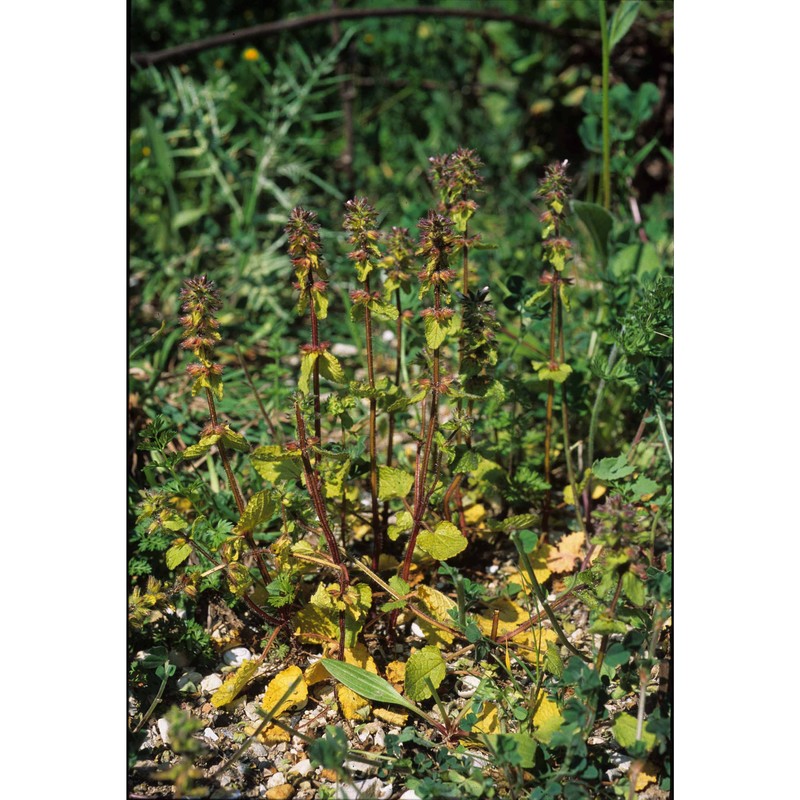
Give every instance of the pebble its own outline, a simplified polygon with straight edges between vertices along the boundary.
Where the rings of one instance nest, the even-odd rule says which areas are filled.
[[[408,789],[402,794],[398,800],[422,800],[412,789]]]
[[[373,775],[377,774],[378,769],[377,765],[368,764],[359,760],[348,760],[344,762],[344,767],[352,773],[357,773],[365,775]]]
[[[287,782],[285,777],[282,772],[276,772],[268,779],[267,784],[268,789],[285,784]]]
[[[215,742],[219,740],[219,736],[208,726],[204,731],[204,737],[209,740]]]
[[[162,740],[166,745],[170,745],[169,734],[169,725],[168,721],[164,718],[157,719],[157,727]]]
[[[467,675],[460,679],[460,684],[457,690],[458,697],[469,698],[474,695],[480,683],[480,678],[471,675]]]
[[[289,774],[296,774],[302,777],[306,776],[313,770],[313,766],[309,758],[304,758],[288,769]]]
[[[250,702],[245,705],[244,712],[247,717],[252,721],[260,721],[264,718],[259,715],[258,711],[259,705],[254,702]]]
[[[223,684],[223,680],[220,674],[217,673],[213,673],[203,678],[200,684],[200,690],[205,693],[209,694],[212,693]]]
[[[373,798],[376,800],[389,800],[393,792],[393,784],[385,784],[379,779],[374,777],[363,780],[354,781],[351,783],[338,783],[335,795],[335,800],[359,800],[369,798]]]
[[[289,784],[283,784],[267,790],[265,796],[268,800],[287,800],[293,796],[295,792],[294,787]]]
[[[226,665],[230,667],[239,667],[245,660],[252,660],[252,653],[247,647],[235,647],[224,653],[223,660]]]
[[[357,355],[359,353],[359,349],[354,345],[343,343],[335,343],[330,347],[330,352],[337,357],[349,357]]]
[[[410,630],[412,635],[418,638],[425,638],[424,634],[421,628],[416,621],[411,624]]]

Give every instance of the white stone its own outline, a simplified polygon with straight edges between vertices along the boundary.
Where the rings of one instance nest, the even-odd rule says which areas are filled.
[[[409,789],[404,792],[400,797],[399,800],[422,800],[413,790]]]
[[[223,661],[227,666],[238,667],[246,660],[252,660],[252,653],[248,648],[242,647],[234,647],[223,654]]]
[[[351,783],[337,783],[336,792],[334,796],[336,800],[366,800],[369,798],[376,800],[389,800],[393,792],[393,784],[385,784],[377,778],[373,777],[368,779],[355,781]]]
[[[345,343],[335,343],[331,346],[330,351],[335,357],[349,357],[357,355],[359,353],[359,349],[353,345]]]
[[[168,721],[164,718],[157,719],[157,727],[160,735],[163,742],[168,745],[170,744],[169,733],[169,725]]]
[[[267,784],[267,788],[270,789],[287,783],[285,776],[282,772],[277,772],[268,779]]]
[[[310,759],[306,758],[299,761],[288,769],[289,774],[297,774],[303,777],[307,776],[313,769]]]
[[[385,732],[383,727],[379,727],[375,732],[374,736],[373,741],[374,746],[382,750],[385,746]]]
[[[425,638],[422,630],[420,626],[415,622],[413,622],[410,629],[413,636],[420,638]]]
[[[213,673],[203,678],[200,684],[200,690],[205,693],[210,694],[223,685],[223,678],[217,673]]]
[[[365,775],[372,775],[376,774],[378,769],[377,765],[365,763],[359,760],[354,759],[345,761],[344,765],[346,769],[353,773],[357,773]]]
[[[215,742],[219,740],[219,736],[208,726],[204,731],[204,737],[209,740]]]
[[[457,688],[457,693],[459,697],[466,698],[472,697],[475,693],[480,683],[480,678],[470,675],[466,675],[461,679]]]

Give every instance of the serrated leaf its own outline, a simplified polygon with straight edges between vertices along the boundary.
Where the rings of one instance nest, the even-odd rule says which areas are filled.
[[[318,319],[326,319],[328,311],[329,299],[326,292],[311,288],[311,294],[315,307],[315,311]]]
[[[272,518],[276,512],[277,507],[268,490],[264,490],[257,493],[251,497],[234,530],[235,532],[250,531],[254,530],[256,526],[263,522]]]
[[[412,515],[406,511],[401,511],[396,516],[396,523],[389,526],[387,533],[388,538],[392,541],[396,541],[401,533],[411,530],[413,523]]]
[[[418,708],[398,692],[384,679],[357,666],[326,658],[319,661],[334,678],[359,695],[375,702],[399,705],[418,714]]]
[[[400,469],[384,466],[379,466],[379,487],[378,496],[379,500],[402,499],[410,492],[414,482],[414,476]]]
[[[405,677],[405,693],[411,699],[416,701],[425,700],[432,696],[431,690],[425,681],[425,677],[429,679],[434,689],[438,689],[446,675],[446,664],[439,649],[433,646],[428,645],[411,655],[406,664]]]
[[[316,352],[307,352],[302,354],[301,358],[300,375],[298,382],[298,389],[304,393],[308,393],[310,389],[310,384],[314,366],[319,357],[320,353]]]
[[[182,459],[186,460],[191,459],[198,458],[208,453],[213,446],[218,442],[221,437],[219,434],[213,434],[202,438],[197,444],[187,447],[182,454]]]
[[[337,383],[345,383],[345,376],[339,360],[331,353],[327,352],[323,352],[319,362],[321,375],[331,381]]]
[[[249,452],[250,447],[244,436],[236,433],[226,426],[225,431],[222,435],[222,441],[227,447],[240,452]]]
[[[612,732],[614,737],[621,746],[627,749],[633,748],[637,741],[636,737],[637,723],[637,719],[631,715],[622,712],[616,719],[612,727]],[[643,729],[641,741],[644,743],[646,749],[650,751],[654,748],[657,740],[656,735]]]
[[[303,473],[300,451],[286,451],[278,445],[269,445],[258,448],[250,455],[254,467],[260,476],[270,483],[299,480]]]
[[[446,521],[441,521],[432,532],[424,529],[418,536],[417,543],[420,548],[434,559],[444,561],[462,552],[467,546],[467,540],[455,525]]]
[[[572,372],[572,368],[567,363],[555,364],[555,367],[551,366],[550,362],[532,362],[532,366],[537,372],[537,376],[542,380],[551,380],[557,383],[563,383]]]
[[[173,570],[190,556],[193,550],[192,545],[188,542],[182,541],[172,545],[166,552],[165,556],[168,569]]]
[[[623,454],[615,458],[613,457],[596,460],[592,466],[592,474],[600,480],[609,481],[617,481],[631,474],[635,471],[635,467],[627,464],[627,459]]]
[[[424,318],[424,324],[426,343],[428,347],[432,350],[439,348],[444,341],[447,335],[454,329],[456,322],[454,317],[440,321],[431,315]]]
[[[622,575],[622,590],[634,606],[641,607],[645,605],[645,584],[637,575],[630,571]]]
[[[233,701],[241,692],[255,675],[258,667],[258,662],[254,660],[245,660],[237,669],[237,670],[226,678],[222,686],[214,693],[210,699],[211,704],[216,708],[220,708],[225,705]]]
[[[397,308],[395,305],[377,300],[371,300],[368,305],[371,313],[376,319],[384,321],[396,321],[400,315]]]

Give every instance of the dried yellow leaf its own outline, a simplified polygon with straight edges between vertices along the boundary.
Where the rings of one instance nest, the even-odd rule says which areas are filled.
[[[448,625],[452,623],[452,619],[448,613],[450,609],[457,608],[457,604],[445,595],[438,591],[426,586],[422,585],[417,588],[416,593],[424,608],[433,618]],[[440,644],[450,644],[453,640],[453,635],[434,626],[419,617],[417,621],[429,644],[433,645]]]
[[[395,688],[401,687],[405,679],[405,672],[406,666],[404,662],[397,661],[388,662],[386,669],[386,679],[395,686]]]
[[[366,721],[370,715],[371,707],[371,703],[366,699],[357,694],[344,685],[339,684],[336,688],[337,696],[342,714],[346,719],[362,722]]]
[[[485,506],[481,504],[476,504],[464,510],[464,519],[468,525],[476,525],[484,520],[487,514]]]
[[[496,734],[501,732],[498,713],[496,704],[491,703],[484,703],[478,716],[478,720],[473,726],[472,733]]]
[[[235,672],[230,674],[225,680],[222,686],[214,693],[210,699],[211,704],[216,708],[220,708],[225,705],[233,701],[240,693],[254,676],[258,666],[258,661],[245,660],[238,668]]]
[[[363,643],[359,642],[352,648],[346,648],[344,652],[344,659],[346,663],[354,665],[373,673],[377,675],[378,671],[374,660],[369,654],[369,652]],[[331,676],[319,660],[306,669],[305,676],[306,684],[310,686],[322,681],[331,679]],[[330,653],[326,651],[326,657],[335,657]]]
[[[276,675],[268,685],[262,703],[262,708],[276,716],[291,710],[299,709],[305,707],[308,699],[308,688],[300,668],[296,666],[291,666]],[[281,702],[283,696],[296,681],[296,684],[289,695]]]
[[[558,638],[554,631],[548,628],[536,628],[538,629],[525,631],[524,633],[514,637],[513,642],[517,645],[516,649],[523,658],[532,663],[537,663],[544,665],[545,657],[548,642],[558,643]]]
[[[550,547],[547,559],[547,566],[552,573],[567,573],[573,571],[582,557],[583,547],[585,543],[585,538],[581,530],[562,537],[558,543],[557,547]]]
[[[382,708],[374,708],[373,713],[374,717],[395,726],[401,727],[405,725],[408,719],[408,714],[395,712]]]
[[[634,788],[637,792],[642,790],[648,785],[657,781],[658,773],[656,766],[651,761],[647,761],[637,776]]]
[[[508,633],[521,625],[528,620],[529,616],[521,607],[508,598],[501,597],[491,601],[488,605],[488,611],[481,614],[477,617],[477,624],[482,633],[487,636],[491,634],[495,609],[499,611],[497,634],[503,634]]]

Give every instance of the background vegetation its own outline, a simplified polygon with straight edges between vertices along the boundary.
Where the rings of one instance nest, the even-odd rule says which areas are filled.
[[[668,576],[671,539],[672,11],[666,3],[627,4],[633,18],[612,49],[607,114],[603,108],[602,12],[621,25],[620,5],[574,2],[503,2],[503,11],[533,18],[540,26],[461,18],[403,17],[320,24],[131,69],[130,106],[129,470],[131,525],[128,564],[132,591],[145,592],[148,578],[172,587],[178,575],[168,554],[176,538],[163,528],[154,532],[142,506],[144,491],[203,505],[208,510],[204,542],[218,544],[231,532],[239,516],[216,465],[188,477],[178,467],[175,451],[200,439],[202,407],[190,402],[180,343],[180,288],[188,277],[206,273],[222,291],[220,362],[224,363],[226,388],[218,412],[259,444],[295,438],[291,397],[296,387],[298,344],[307,340],[306,321],[295,313],[296,296],[284,229],[291,210],[299,205],[317,212],[329,262],[345,264],[344,201],[354,196],[370,197],[382,228],[401,225],[413,231],[437,200],[428,175],[429,157],[468,147],[480,154],[484,184],[473,228],[495,248],[472,252],[473,290],[487,285],[497,313],[498,374],[513,402],[497,404],[480,425],[487,443],[481,454],[504,466],[505,475],[493,492],[486,481],[481,499],[501,520],[550,508],[544,474],[547,387],[531,366],[550,351],[550,308],[534,303],[545,258],[539,187],[547,163],[568,161],[572,197],[566,234],[574,243],[572,306],[563,323],[572,374],[563,385],[580,472],[592,466],[609,499],[592,503],[598,534],[611,549],[633,533],[624,546],[650,549],[649,566]],[[276,2],[261,10],[242,2],[138,2],[131,4],[131,50],[144,53],[241,27],[320,12],[317,2]],[[212,580],[194,597],[172,598],[183,613],[131,630],[131,681],[143,707],[176,691],[161,655],[179,648],[196,665],[211,665],[215,652],[198,612],[205,593],[220,590]],[[593,630],[616,637],[610,679],[623,693],[638,690],[636,664],[656,657],[647,635],[663,628],[668,579],[650,575],[646,598],[629,586],[625,602],[650,614],[641,625],[618,609],[613,580],[600,586],[601,616],[610,612],[625,624]],[[521,774],[519,753],[508,755],[507,791],[514,796],[597,796],[598,757],[584,748],[559,750],[558,740],[538,743],[545,755],[535,766],[547,794],[536,794]],[[588,734],[602,688],[580,664],[569,664],[564,679],[577,699],[564,719]],[[477,776],[441,755],[415,761],[419,795],[437,795]],[[350,323],[347,280],[330,288],[330,339],[364,348],[363,333]],[[625,740],[640,769],[656,763],[659,789],[669,791],[668,722],[662,719],[646,754],[636,741]],[[549,476],[559,493],[571,483],[563,457]],[[573,531],[574,505],[564,501],[554,527]],[[608,166],[603,164],[603,116],[610,121]],[[449,788],[435,782],[444,765],[454,774]],[[633,781],[603,788],[610,794],[633,791]],[[378,344],[378,357],[391,362],[389,341]],[[361,362],[352,354],[341,359],[352,372]],[[411,340],[410,363],[423,344]],[[643,496],[654,499],[639,520]],[[416,290],[404,299],[417,310]],[[408,760],[399,742],[394,756]]]

